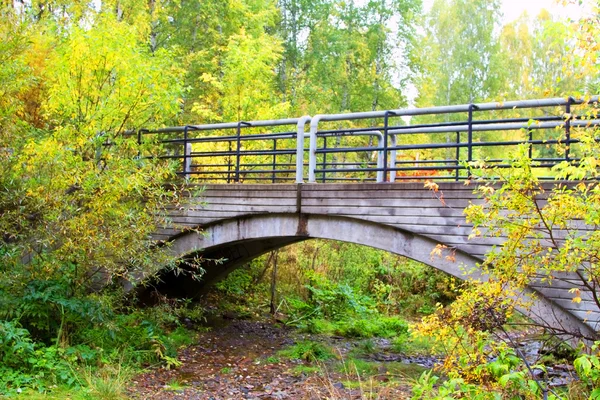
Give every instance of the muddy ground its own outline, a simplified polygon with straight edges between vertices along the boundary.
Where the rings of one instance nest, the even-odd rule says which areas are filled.
[[[364,377],[347,367],[344,360],[348,354],[357,343],[346,339],[317,337],[299,334],[292,330],[268,321],[231,320],[219,325],[204,333],[199,333],[196,343],[180,351],[179,360],[182,365],[174,370],[154,369],[135,378],[129,390],[130,397],[134,399],[335,399],[405,399],[410,397],[410,384],[425,368],[406,362],[406,373],[398,370],[400,356],[384,351],[376,350],[366,357],[378,370]],[[283,357],[277,352],[292,345],[299,340],[318,340],[327,342],[337,356],[333,359],[325,362],[311,362]],[[388,363],[395,363],[395,369],[388,368]]]

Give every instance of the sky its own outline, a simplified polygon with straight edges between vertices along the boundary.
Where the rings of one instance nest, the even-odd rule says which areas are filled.
[[[581,7],[571,5],[567,7],[558,4],[557,0],[501,0],[502,4],[502,11],[504,15],[504,23],[510,22],[516,19],[525,11],[532,16],[536,15],[544,8],[556,15],[564,13],[571,19],[576,20],[580,18],[583,12]],[[427,10],[433,2],[433,0],[423,0],[424,9]]]
[[[564,13],[570,18],[574,20],[579,19],[582,14],[582,8],[574,5],[570,5],[566,7],[558,4],[558,2],[554,0],[502,0],[502,8],[505,23],[510,22],[518,18],[524,11],[533,16],[537,15],[541,9],[545,8],[552,13],[558,15]]]

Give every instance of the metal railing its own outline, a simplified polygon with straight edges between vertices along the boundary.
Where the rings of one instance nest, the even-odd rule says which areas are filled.
[[[510,167],[510,150],[525,143],[535,167],[544,170],[551,178],[551,168],[563,161],[578,162],[580,155],[578,149],[580,139],[572,134],[573,128],[594,128],[600,124],[597,107],[598,95],[590,98],[557,98],[380,111],[356,113],[319,115],[288,119],[186,126],[138,131],[138,140],[141,144],[150,135],[154,135],[160,152],[149,156],[179,161],[179,175],[193,181],[238,183],[249,182],[325,182],[360,181],[393,182],[400,180],[436,179],[441,180],[461,180],[469,177],[469,164],[481,159],[494,168]]]

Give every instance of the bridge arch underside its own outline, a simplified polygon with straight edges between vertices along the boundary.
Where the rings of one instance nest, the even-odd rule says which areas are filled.
[[[359,219],[327,215],[290,213],[288,214],[255,214],[217,222],[203,227],[203,233],[191,232],[183,233],[173,238],[171,250],[177,257],[182,259],[198,255],[207,260],[223,259],[222,263],[207,261],[203,266],[206,271],[201,282],[195,281],[185,275],[177,277],[165,274],[160,277],[159,291],[166,294],[180,297],[193,297],[201,293],[205,287],[225,276],[234,269],[267,252],[295,243],[310,239],[330,239],[358,244],[380,249],[418,261],[461,279],[466,279],[465,270],[471,271],[467,277],[478,279],[487,279],[474,268],[481,259],[458,250],[447,258],[448,253],[444,253],[440,256],[432,257],[430,252],[440,243],[430,238],[391,226]],[[558,331],[580,331],[585,337],[594,337],[594,330],[588,324],[534,290],[529,290],[523,295],[528,296],[534,293],[534,306],[526,314],[535,321],[547,326],[555,327]]]

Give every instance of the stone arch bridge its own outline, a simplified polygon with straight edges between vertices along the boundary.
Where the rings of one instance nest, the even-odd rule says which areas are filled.
[[[573,118],[571,107],[591,107],[587,101],[568,98],[499,103],[472,104],[460,106],[309,117],[272,121],[258,121],[170,128],[139,133],[139,141],[147,134],[158,135],[165,146],[161,157],[181,160],[181,173],[191,189],[202,188],[198,196],[191,195],[186,208],[169,207],[170,224],[157,231],[153,239],[171,242],[171,250],[180,259],[201,253],[205,258],[226,260],[223,264],[208,266],[205,278],[209,282],[264,253],[290,244],[314,238],[339,240],[378,248],[419,261],[462,279],[466,278],[464,271],[482,262],[486,254],[504,242],[502,237],[483,237],[469,240],[472,227],[465,221],[464,210],[469,203],[481,201],[463,181],[469,177],[468,164],[483,159],[500,169],[509,167],[509,148],[525,145],[541,173],[551,174],[551,168],[559,162],[577,160],[578,139],[570,137],[573,129],[598,125],[599,121]],[[591,293],[572,277],[566,275],[556,278],[551,286],[539,282],[530,286],[526,295],[534,294],[535,304],[529,316],[569,331],[579,330],[585,337],[595,337],[600,321],[600,313]],[[191,281],[171,281],[166,277],[167,286],[181,293],[197,290]],[[438,244],[452,250],[453,257],[436,257],[431,255]],[[437,181],[444,200],[423,185],[425,179]],[[430,122],[433,115],[448,121],[447,114],[465,116],[462,122]],[[581,289],[581,303],[572,302],[572,288]],[[551,191],[556,182],[548,182],[545,189]],[[486,279],[471,271],[469,277]],[[297,129],[288,132],[285,127],[291,125]],[[410,124],[400,118],[411,116]],[[303,131],[310,122],[309,135]]]

